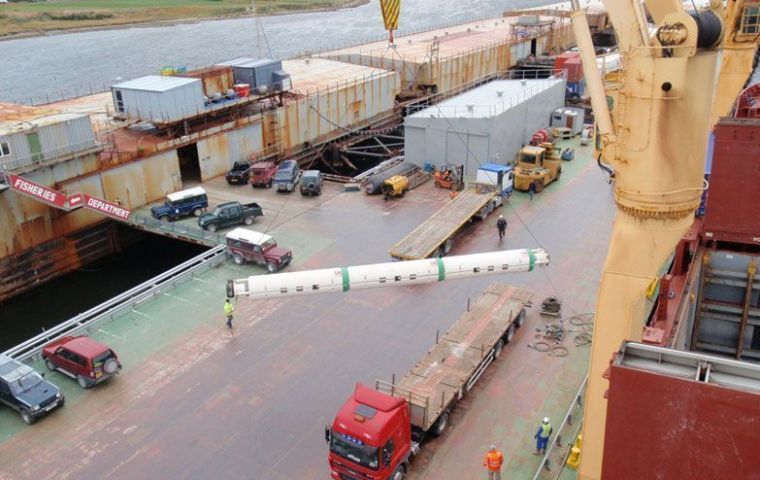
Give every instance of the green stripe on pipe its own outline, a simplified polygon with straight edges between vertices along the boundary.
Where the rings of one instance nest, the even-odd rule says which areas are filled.
[[[343,288],[343,292],[346,292],[350,290],[350,283],[349,274],[347,268],[348,267],[341,267],[342,276]]]
[[[439,282],[445,280],[446,276],[445,267],[443,261],[441,257],[437,257],[438,273],[438,280]]]
[[[536,258],[534,251],[532,249],[528,249],[529,263],[529,271],[533,271],[535,266]]]

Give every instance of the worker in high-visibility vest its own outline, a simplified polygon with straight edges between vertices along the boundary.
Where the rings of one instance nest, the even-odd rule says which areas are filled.
[[[487,467],[488,473],[488,480],[501,480],[501,469],[503,462],[503,456],[501,452],[497,450],[496,445],[491,445],[488,452],[485,457],[483,464],[484,467]]]
[[[536,452],[534,452],[534,455],[538,455],[545,454],[549,439],[552,433],[553,429],[550,423],[548,417],[544,417],[542,422],[539,427],[534,437],[537,441],[536,446]]]
[[[234,326],[232,325],[234,308],[229,299],[226,299],[224,306],[224,314],[227,318],[227,324],[228,328],[232,328]]]

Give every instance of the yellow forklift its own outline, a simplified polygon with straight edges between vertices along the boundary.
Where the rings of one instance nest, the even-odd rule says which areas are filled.
[[[540,192],[550,183],[560,177],[562,169],[561,166],[562,161],[552,145],[542,144],[538,146],[528,146],[524,147],[519,151],[515,170],[514,189],[521,191],[528,191],[533,183],[535,193]]]

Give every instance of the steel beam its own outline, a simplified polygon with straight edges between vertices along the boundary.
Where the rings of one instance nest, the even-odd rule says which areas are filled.
[[[756,266],[754,262],[750,262],[747,269],[747,285],[745,291],[745,295],[741,320],[738,333],[736,357],[737,359],[741,358],[743,347],[744,331],[747,324],[752,296],[754,279],[756,271]]]

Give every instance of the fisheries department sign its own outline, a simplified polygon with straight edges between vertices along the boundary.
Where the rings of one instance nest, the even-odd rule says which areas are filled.
[[[96,198],[85,194],[84,197],[85,203],[85,207],[89,209],[94,210],[103,214],[122,221],[126,221],[129,217],[130,211],[119,206],[119,205]]]
[[[10,185],[13,190],[59,208],[63,208],[66,200],[66,195],[41,185],[35,183],[13,174],[8,174],[10,181]]]

